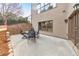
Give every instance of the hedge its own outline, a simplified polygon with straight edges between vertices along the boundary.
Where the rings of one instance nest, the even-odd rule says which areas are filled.
[[[8,20],[7,21],[7,25],[10,25],[22,23],[28,23],[28,21],[27,20],[23,20],[19,19],[19,20],[10,19]],[[3,25],[4,23],[4,21],[0,19],[0,25]]]

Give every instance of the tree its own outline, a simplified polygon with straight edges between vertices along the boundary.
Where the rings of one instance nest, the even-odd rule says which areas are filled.
[[[3,19],[5,25],[7,25],[8,16],[9,18],[11,14],[11,13],[16,15],[17,16],[21,15],[22,14],[21,5],[22,4],[16,3],[0,3],[0,12]]]
[[[28,23],[29,21],[28,22],[28,17],[24,17],[20,16],[19,18],[18,16],[18,23]]]

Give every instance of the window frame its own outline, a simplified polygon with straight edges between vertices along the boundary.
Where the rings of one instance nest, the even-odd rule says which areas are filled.
[[[38,27],[40,31],[45,31],[45,32],[53,32],[53,20],[48,20],[48,21],[41,21],[41,22],[38,22]],[[48,26],[49,23],[50,25]],[[52,23],[50,23],[52,21]],[[47,24],[45,24],[46,22]],[[42,25],[43,24],[43,25]],[[52,25],[51,24],[52,24]],[[51,25],[51,26],[50,26]]]
[[[44,4],[44,6],[41,6],[41,3],[38,3],[37,6],[40,5],[40,7],[35,9],[37,9],[37,14],[43,13],[41,11],[45,12],[46,11],[50,10],[50,9],[48,9],[50,6],[52,6],[52,8],[51,9],[54,9],[58,5],[56,3],[47,3],[47,4],[43,3]],[[53,7],[53,4],[57,5],[55,7]],[[47,9],[45,7],[49,6]],[[38,10],[40,10],[40,12],[38,13]],[[43,10],[42,9],[43,8]],[[51,5],[52,4],[52,5]]]

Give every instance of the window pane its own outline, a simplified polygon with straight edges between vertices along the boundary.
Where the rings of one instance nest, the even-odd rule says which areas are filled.
[[[56,3],[53,3],[53,8],[56,7]]]
[[[56,7],[56,3],[40,3],[37,5],[37,9],[38,11],[36,12],[40,13],[41,12],[45,12],[45,11],[53,8]],[[39,9],[41,10],[38,10]]]
[[[39,15],[40,12],[40,9],[37,10]]]
[[[53,6],[53,3],[50,3],[50,6]]]
[[[37,7],[38,10],[40,8],[40,4],[38,4]]]
[[[45,3],[46,6],[48,3]]]
[[[45,8],[45,10],[48,10],[49,5],[46,5]]]
[[[44,12],[45,11],[43,6],[41,9],[41,12]]]
[[[44,3],[41,3],[41,7],[45,6],[44,5]]]
[[[39,30],[50,32],[53,32],[53,21],[45,21],[38,23],[39,25]]]

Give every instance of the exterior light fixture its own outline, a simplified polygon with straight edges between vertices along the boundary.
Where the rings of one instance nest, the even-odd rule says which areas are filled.
[[[66,24],[68,21],[67,19],[64,20]]]
[[[77,9],[79,9],[79,3],[76,4],[72,7],[76,10]]]
[[[65,10],[61,11],[64,13],[67,11]]]

